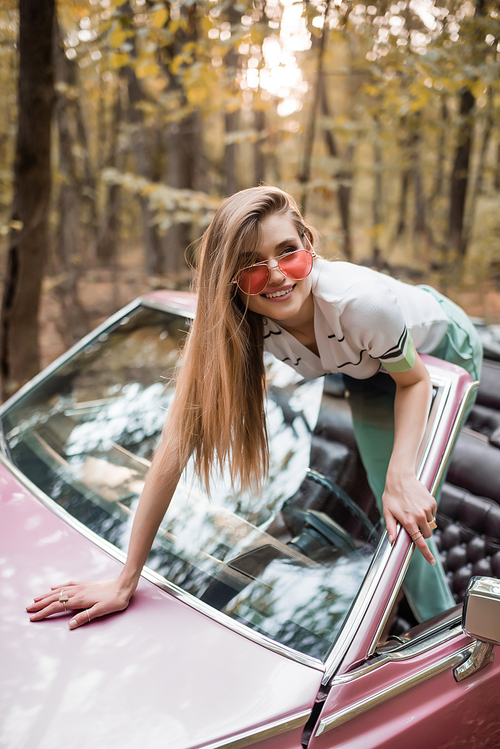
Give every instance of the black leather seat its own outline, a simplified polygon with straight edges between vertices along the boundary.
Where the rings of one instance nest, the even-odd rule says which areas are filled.
[[[485,435],[477,434],[467,431],[460,434],[454,451],[448,475],[448,479],[452,484],[465,488],[474,495],[486,497],[500,504],[500,449],[494,446]]]
[[[462,601],[470,577],[474,575],[484,575],[492,577],[500,577],[500,506],[492,500],[474,495],[465,489],[445,483],[438,509],[437,519],[438,527],[434,535],[452,591],[457,602]]]

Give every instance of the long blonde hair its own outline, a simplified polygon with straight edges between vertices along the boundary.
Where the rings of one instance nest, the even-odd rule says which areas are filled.
[[[300,236],[313,237],[312,229],[305,223],[293,198],[285,192],[275,187],[262,186],[244,190],[230,197],[221,205],[202,239],[197,284],[198,300],[196,317],[189,334],[177,383],[175,398],[170,410],[164,437],[183,467],[193,453],[196,473],[209,490],[211,471],[228,463],[233,486],[245,488],[258,486],[268,471],[268,442],[264,406],[265,382],[263,328],[261,316],[249,310],[238,296],[236,286],[232,281],[237,271],[257,259],[261,221],[274,213],[290,215]]]

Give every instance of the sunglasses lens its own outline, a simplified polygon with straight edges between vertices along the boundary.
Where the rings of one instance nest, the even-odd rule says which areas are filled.
[[[298,250],[280,259],[279,264],[280,268],[287,277],[293,280],[301,280],[307,277],[312,270],[313,260],[311,253],[306,250]]]
[[[266,286],[269,278],[269,271],[267,265],[256,265],[254,266],[240,271],[237,277],[237,283],[239,288],[245,293],[251,295],[256,295],[261,293]]]
[[[307,249],[293,251],[288,255],[280,257],[278,261],[278,266],[281,273],[293,280],[301,280],[307,277],[311,272],[313,265],[313,255]],[[246,294],[251,295],[258,295],[264,290],[268,283],[270,275],[270,269],[266,263],[262,263],[243,269],[237,274],[236,281],[241,291]]]

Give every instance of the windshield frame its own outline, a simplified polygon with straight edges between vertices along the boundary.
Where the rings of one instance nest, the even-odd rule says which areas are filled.
[[[141,575],[164,591],[226,627],[267,648],[290,659],[319,671],[331,673],[333,663],[338,664],[350,641],[352,634],[360,624],[389,559],[392,548],[384,530],[362,584],[325,661],[306,654],[280,643],[221,612],[187,592],[147,566],[143,568]],[[41,372],[0,407],[0,418],[16,405],[37,386],[49,378],[69,360],[101,335],[117,325],[123,319],[141,307],[156,309],[168,313],[181,315],[188,319],[194,319],[194,310],[190,310],[188,305],[169,300],[164,302],[156,294],[152,297],[139,297],[109,318]],[[100,536],[70,514],[40,489],[15,466],[10,457],[7,445],[2,441],[0,445],[0,460],[34,496],[59,517],[104,551],[124,564],[127,555],[113,544]],[[423,469],[450,391],[451,383],[446,377],[433,377],[433,384],[438,386],[438,395],[431,410],[432,417],[426,434],[419,472]]]

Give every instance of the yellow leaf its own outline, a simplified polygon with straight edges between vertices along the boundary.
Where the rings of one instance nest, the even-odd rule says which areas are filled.
[[[179,30],[184,30],[188,27],[187,26],[186,20],[181,17],[181,18],[171,21],[169,25],[169,31],[173,36]]]
[[[136,71],[137,78],[155,77],[160,74],[160,69],[158,65],[154,63],[150,63],[148,64],[144,64],[137,68]]]
[[[166,23],[168,19],[168,12],[166,8],[161,8],[154,11],[152,15],[152,18],[154,26],[159,29],[163,27]]]
[[[109,38],[112,47],[116,49],[120,47],[127,38],[127,34],[122,28],[118,27],[111,33]]]
[[[208,92],[206,88],[202,87],[192,87],[187,93],[187,97],[190,104],[194,106],[201,106],[207,98]]]
[[[119,53],[115,53],[111,55],[110,62],[111,68],[117,69],[123,67],[127,64],[129,59],[127,54]]]

